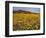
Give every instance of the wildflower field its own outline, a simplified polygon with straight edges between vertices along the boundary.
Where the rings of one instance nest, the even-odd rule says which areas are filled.
[[[34,13],[30,12],[32,13],[26,12],[27,13],[20,12],[22,13],[14,12],[13,15],[13,31],[20,30],[39,30],[40,28],[40,13]]]

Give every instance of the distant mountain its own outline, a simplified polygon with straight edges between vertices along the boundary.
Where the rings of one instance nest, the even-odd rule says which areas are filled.
[[[21,10],[16,10],[18,11],[13,11],[13,13],[32,13],[32,12]]]
[[[23,10],[18,10],[15,12],[26,12]]]
[[[38,13],[28,11],[20,10],[16,10],[18,11],[13,11],[13,13],[18,13],[29,14],[40,14]]]

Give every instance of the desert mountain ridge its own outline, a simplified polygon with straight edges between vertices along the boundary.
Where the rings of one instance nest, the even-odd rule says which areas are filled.
[[[30,11],[18,10],[16,11],[13,11],[13,13],[22,13],[26,14],[29,13],[27,14],[34,13]],[[37,14],[36,12],[35,14]]]

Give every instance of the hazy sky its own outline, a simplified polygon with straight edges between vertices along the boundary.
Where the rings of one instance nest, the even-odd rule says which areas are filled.
[[[15,11],[20,10],[29,11],[33,12],[40,13],[40,8],[28,7],[13,7],[14,12]]]

